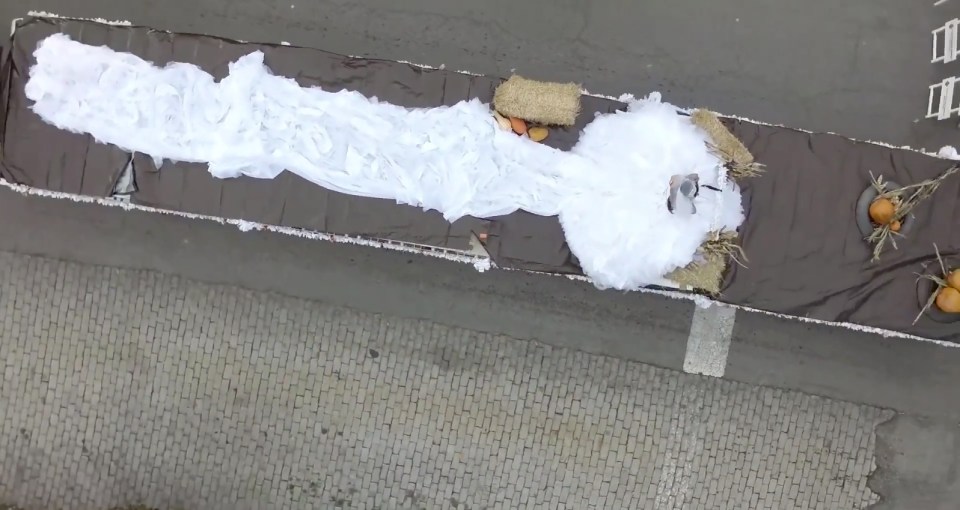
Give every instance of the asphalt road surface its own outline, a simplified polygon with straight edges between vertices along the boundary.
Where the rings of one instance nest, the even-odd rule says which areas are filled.
[[[452,401],[486,394],[488,406],[507,406],[510,387],[564,403],[585,386],[600,403],[582,412],[581,422],[657,406],[663,409],[638,438],[679,430],[648,451],[653,467],[634,470],[656,506],[671,509],[696,496],[699,505],[743,503],[697,490],[699,479],[733,487],[777,507],[853,508],[872,500],[862,484],[881,497],[880,509],[953,509],[960,496],[960,349],[738,312],[723,357],[723,380],[682,374],[690,355],[691,323],[698,313],[691,303],[652,295],[606,293],[567,279],[496,271],[478,275],[471,267],[428,258],[260,232],[245,233],[212,223],[0,192],[0,241],[4,319],[0,346],[6,363],[0,401],[20,426],[3,428],[5,470],[0,468],[0,495],[31,504],[64,491],[65,470],[105,465],[81,460],[100,453],[129,476],[121,481],[86,474],[71,479],[90,501],[106,501],[138,491],[159,500],[203,478],[180,465],[196,461],[195,467],[239,463],[258,456],[212,443],[218,438],[249,440],[254,422],[289,428],[288,437],[318,439],[309,420],[338,419],[354,444],[376,445],[370,459],[433,455],[444,462],[380,475],[351,464],[329,479],[283,443],[258,443],[265,457],[315,476],[294,480],[290,473],[249,477],[254,489],[233,486],[243,473],[217,480],[190,501],[210,502],[209,495],[272,494],[264,503],[310,501],[308,492],[355,504],[434,505],[446,483],[481,504],[524,503],[525,480],[537,477],[536,467],[559,461],[570,482],[556,482],[558,499],[575,489],[614,498],[634,493],[632,485],[602,486],[611,463],[608,444],[572,452],[596,460],[581,469],[546,456],[549,441],[489,414],[491,420],[527,449],[502,453],[535,469],[500,498],[489,491],[499,480],[434,481],[436,470],[449,469],[463,480],[471,459],[415,446],[439,438],[451,445],[475,431],[469,423],[437,427],[439,436],[402,434],[422,426],[417,415],[387,420],[391,402],[370,402],[371,421],[338,410],[347,400],[330,402],[330,417],[316,404],[287,421],[282,397],[251,389],[246,402],[216,400],[232,390],[214,387],[203,402],[177,394],[159,402],[182,414],[191,408],[233,425],[218,435],[189,416],[179,432],[163,426],[164,406],[113,412],[119,403],[154,398],[150,386],[122,382],[119,394],[103,390],[109,381],[85,380],[80,369],[53,381],[62,388],[91,388],[92,403],[70,392],[47,394],[44,368],[109,358],[112,339],[104,324],[120,324],[127,308],[106,306],[119,296],[133,299],[148,281],[201,307],[196,319],[215,331],[156,327],[141,315],[128,320],[143,335],[128,336],[131,350],[162,367],[196,361],[195,370],[230,379],[227,367],[188,353],[229,338],[230,308],[215,305],[217,295],[249,300],[251,311],[270,306],[267,292],[285,296],[283,306],[318,324],[339,313],[360,326],[381,317],[414,322],[404,328],[449,328],[428,337],[439,348],[470,349],[459,337],[476,334],[514,354],[518,370],[547,359],[542,386],[486,368],[473,394],[446,379],[450,370],[433,375],[405,333],[325,333],[324,342],[343,343],[342,351],[316,354],[286,378],[247,351],[248,367],[263,366],[265,388],[317,380],[330,355],[341,363],[384,351],[381,377],[364,365],[348,378],[343,390],[381,396],[382,385],[349,386],[368,379],[433,378],[438,398]],[[254,1],[58,2],[6,2],[0,5],[0,21],[40,8],[67,15],[121,19],[172,30],[200,32],[257,41],[282,41],[351,54],[399,59],[502,75],[513,69],[537,78],[580,80],[592,91],[614,94],[660,90],[667,100],[802,128],[934,149],[955,139],[956,124],[921,121],[928,85],[957,69],[929,64],[930,30],[959,13],[950,0],[943,7],[891,0],[843,2],[648,2],[638,5],[607,2],[319,2],[283,4]],[[710,414],[719,409],[757,418],[741,426],[747,432],[813,416],[832,417],[833,429],[814,424],[781,434],[791,445],[772,440],[752,445],[733,434],[684,427],[699,421],[729,425],[734,418]],[[749,492],[739,489],[739,474],[696,477],[716,466],[696,459],[760,447],[766,458],[805,454],[798,470],[739,459]],[[266,322],[261,334],[271,357],[296,356],[304,334]],[[122,442],[162,450],[185,444],[209,453],[213,461],[187,450],[167,463],[117,447]],[[28,315],[43,306],[114,317],[85,325]],[[763,483],[764,477],[791,477],[837,498],[829,503]],[[598,372],[570,367],[625,363],[606,390],[593,388]],[[104,268],[120,268],[98,302],[68,305],[90,294]],[[840,454],[853,461],[833,478],[804,473],[805,461],[835,466]],[[491,367],[494,350],[461,353],[463,367]],[[89,439],[65,435],[75,429],[69,405],[82,417],[94,416]],[[492,465],[505,464],[497,445],[511,442],[471,442]],[[353,458],[346,447],[323,445],[305,449],[336,461]],[[173,368],[156,383],[160,389],[195,379]],[[120,373],[146,365],[122,357],[109,367]],[[19,366],[39,367],[36,382],[24,382]],[[399,432],[377,432],[369,426],[396,421]],[[140,441],[109,432],[128,425]],[[251,420],[242,417],[265,407],[275,414]],[[367,488],[340,484],[347,479],[370,481]],[[26,293],[52,280],[50,293]],[[115,428],[97,429],[97,415],[103,418]],[[379,495],[358,494],[369,487],[385,488]],[[637,376],[651,388],[637,395]],[[151,320],[169,323],[161,308]],[[181,350],[156,347],[163,338]],[[43,467],[73,458],[56,470]]]
[[[640,2],[557,0],[514,1],[412,0],[400,3],[389,0],[346,0],[269,2],[261,0],[172,0],[164,2],[113,0],[9,0],[0,5],[0,20],[8,20],[32,10],[45,10],[65,15],[119,19],[170,30],[212,34],[257,42],[286,42],[347,54],[403,60],[502,76],[514,70],[540,79],[581,81],[590,91],[607,94],[662,92],[666,100],[680,105],[704,107],[771,123],[935,150],[944,144],[960,145],[956,121],[925,121],[928,86],[950,75],[960,75],[960,62],[931,65],[931,30],[960,15],[960,3],[950,0],[935,8],[932,0],[776,1],[748,0],[655,0]]]
[[[736,314],[723,380],[682,374],[694,305],[654,295],[603,293],[569,279],[496,271],[479,274],[471,266],[407,254],[260,232],[246,232],[211,222],[0,192],[0,244],[4,325],[0,355],[6,360],[0,403],[12,411],[1,434],[8,439],[0,454],[19,468],[15,484],[0,487],[16,504],[56,503],[83,493],[89,503],[145,502],[192,507],[243,502],[297,508],[363,491],[352,504],[360,508],[418,507],[402,500],[409,490],[429,509],[445,497],[446,484],[428,477],[451,470],[471,477],[464,463],[419,465],[382,476],[354,464],[333,476],[309,458],[290,457],[297,446],[262,444],[260,457],[219,444],[218,439],[249,444],[251,426],[267,424],[310,445],[303,428],[326,419],[352,431],[350,447],[314,446],[318,458],[340,462],[360,456],[378,465],[439,440],[445,445],[482,432],[451,426],[432,436],[384,434],[376,425],[416,430],[441,419],[452,402],[474,402],[481,390],[453,382],[461,371],[485,382],[486,407],[520,409],[577,395],[578,402],[610,402],[579,416],[585,422],[627,414],[647,425],[622,440],[649,444],[650,471],[627,469],[639,479],[606,493],[592,485],[561,485],[550,497],[562,498],[575,488],[614,499],[570,500],[570,508],[602,507],[721,508],[863,508],[871,494],[829,491],[830,479],[843,488],[867,487],[882,499],[877,508],[950,509],[960,495],[958,480],[960,349],[872,335],[742,312]],[[284,389],[327,388],[319,373],[350,363],[367,363],[375,350],[382,359],[381,375],[353,369],[328,403],[299,411]],[[536,434],[529,440],[520,430],[474,452],[494,467],[505,456],[527,465],[553,446]],[[531,486],[499,486],[502,477],[450,488],[476,508],[523,504]],[[575,458],[598,459],[594,471],[570,471],[570,480],[602,480],[613,460],[580,444],[618,426],[615,422],[593,435],[580,431],[564,466]],[[389,383],[423,386],[431,406],[414,412],[389,407]],[[237,404],[229,384],[249,377],[263,381]],[[810,487],[814,493],[787,495],[765,480],[782,480]],[[359,393],[368,394],[373,425],[354,413],[364,405],[350,400]],[[336,346],[333,353],[310,353],[311,340]],[[495,449],[516,442],[530,446],[521,455]],[[517,426],[508,415],[491,422],[507,430]],[[240,465],[259,458],[242,473],[213,468]],[[463,351],[475,343],[503,345],[478,352]],[[725,493],[757,495],[757,500],[723,499]],[[239,316],[255,315],[250,333]],[[619,360],[627,369],[608,368],[606,359]],[[227,354],[220,345],[230,341],[239,354]],[[826,397],[811,407],[804,395]],[[88,452],[97,452],[109,461],[91,461]],[[539,479],[536,470],[516,480]],[[644,395],[616,396],[641,388]],[[233,302],[254,301],[237,311]],[[552,361],[539,353],[554,348]],[[103,473],[132,473],[124,479]],[[401,326],[383,329],[382,320]],[[271,325],[272,316],[290,317]]]

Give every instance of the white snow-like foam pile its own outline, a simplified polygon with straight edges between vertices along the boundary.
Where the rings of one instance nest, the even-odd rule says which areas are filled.
[[[285,169],[326,188],[351,195],[382,198],[441,212],[451,222],[462,216],[491,217],[522,209],[538,215],[558,215],[570,247],[587,275],[601,288],[634,289],[659,281],[664,274],[693,262],[696,250],[712,230],[735,230],[743,220],[740,192],[705,145],[707,135],[655,94],[630,104],[629,111],[598,116],[585,129],[578,144],[567,153],[496,128],[489,106],[476,99],[438,108],[404,108],[345,90],[335,92],[299,86],[294,80],[273,75],[257,50],[229,65],[229,75],[219,82],[193,64],[171,63],[162,69],[131,54],[82,44],[58,33],[40,42],[25,90],[35,112],[46,122],[72,132],[91,134],[97,141],[161,159],[207,163],[212,174],[220,179],[243,175],[270,179]],[[671,175],[699,173],[700,184],[718,187],[721,191],[702,190],[696,201],[697,215],[671,215],[666,205]]]
[[[951,146],[944,146],[938,151],[937,156],[946,159],[956,160],[960,160],[960,154],[955,147]]]

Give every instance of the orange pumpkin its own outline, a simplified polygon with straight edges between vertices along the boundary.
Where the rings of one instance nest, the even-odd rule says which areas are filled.
[[[955,289],[960,290],[960,269],[955,269],[948,273],[946,280],[949,286]]]
[[[521,119],[514,117],[510,117],[509,119],[512,128],[515,133],[522,135],[527,132],[527,125],[525,121]]]
[[[939,289],[935,302],[938,308],[944,312],[949,313],[960,313],[960,290],[947,286]]]
[[[869,216],[874,223],[878,225],[885,225],[891,222],[895,214],[895,207],[891,200],[882,197],[874,200],[869,207]]]
[[[890,230],[893,232],[898,232],[900,231],[902,226],[901,221],[897,220],[893,220],[895,221],[890,222]]]

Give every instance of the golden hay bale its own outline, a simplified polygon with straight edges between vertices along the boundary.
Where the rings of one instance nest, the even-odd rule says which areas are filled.
[[[718,254],[704,255],[702,261],[692,263],[685,267],[677,269],[666,275],[666,278],[682,287],[687,287],[706,292],[712,295],[719,295],[723,273],[726,267],[725,258]]]
[[[743,266],[746,256],[737,243],[738,234],[731,232],[723,232],[713,235],[701,245],[698,250],[699,260],[666,275],[667,279],[683,287],[688,287],[706,292],[714,296],[719,295],[724,272],[728,259]]]
[[[748,165],[754,162],[754,158],[747,148],[722,124],[716,114],[707,110],[697,109],[690,116],[693,123],[702,129],[707,132],[712,142],[723,155],[730,161],[739,165]]]
[[[559,83],[535,81],[514,75],[498,86],[494,94],[493,105],[496,111],[506,116],[519,118],[530,122],[548,125],[573,126],[581,108],[581,87],[574,83]]]

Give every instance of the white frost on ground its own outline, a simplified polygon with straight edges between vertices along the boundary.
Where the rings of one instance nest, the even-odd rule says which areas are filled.
[[[960,155],[956,149],[952,146],[944,146],[938,151],[937,156],[946,159],[956,160],[960,160]]]
[[[253,230],[257,230],[261,227],[259,224],[254,222],[244,220],[240,220],[235,224],[239,230],[243,232],[248,232]]]
[[[490,258],[477,258],[472,264],[475,269],[479,272],[485,272],[493,267],[492,262]]]
[[[175,63],[161,69],[131,54],[81,44],[60,33],[41,41],[26,89],[36,114],[59,128],[92,135],[96,140],[161,159],[207,163],[213,176],[273,178],[285,169],[326,188],[353,195],[387,199],[441,212],[450,222],[462,216],[491,217],[522,209],[539,215],[558,215],[570,247],[597,286],[631,290],[659,281],[662,275],[692,262],[697,248],[711,231],[736,229],[743,220],[739,189],[726,181],[724,170],[706,148],[707,135],[656,95],[630,104],[629,112],[601,115],[588,125],[577,145],[566,153],[495,128],[488,106],[474,99],[448,107],[413,109],[380,102],[355,92],[302,88],[293,80],[273,75],[263,62],[263,54],[255,51],[230,64],[230,74],[219,83],[193,64]],[[696,203],[699,214],[691,216],[672,215],[665,208],[671,175],[697,173],[701,184],[722,187],[721,193],[703,189]]]
[[[127,20],[109,20],[98,17],[77,17],[65,16],[44,11],[28,11],[28,16],[41,18],[75,20],[86,21],[90,21],[102,24],[120,26],[132,26],[131,22]]]

